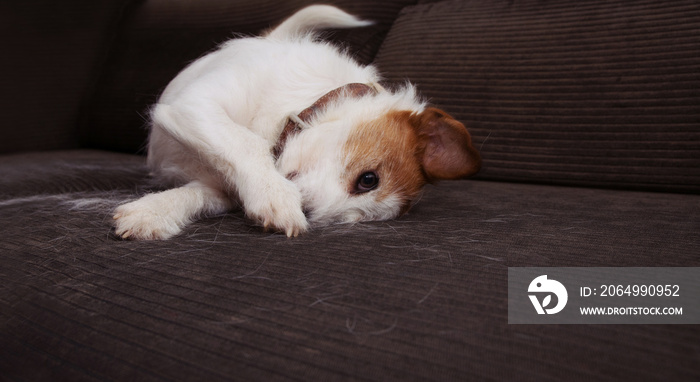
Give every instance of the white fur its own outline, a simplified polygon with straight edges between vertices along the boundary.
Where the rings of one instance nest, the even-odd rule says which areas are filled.
[[[418,112],[424,109],[424,105],[416,101],[416,94],[413,87],[409,86],[396,93],[384,92],[373,97],[366,97],[354,100],[345,100],[341,103],[331,105],[312,122],[315,127],[291,139],[278,161],[278,170],[284,174],[298,172],[295,182],[301,193],[303,205],[310,211],[309,220],[316,225],[323,225],[335,222],[349,223],[364,220],[386,220],[397,216],[398,201],[391,198],[380,202],[374,199],[372,193],[361,195],[349,195],[343,184],[338,182],[348,165],[347,158],[342,157],[342,146],[356,125],[381,117],[388,110],[412,110]]]
[[[310,123],[311,127],[289,140],[281,157],[276,163],[270,152],[282,130],[288,115],[300,112],[329,91],[349,83],[377,84],[380,79],[374,67],[360,65],[331,45],[317,41],[311,31],[321,27],[357,27],[369,24],[331,6],[310,6],[298,12],[264,37],[235,39],[227,42],[216,51],[201,58],[182,71],[167,87],[152,111],[152,127],[148,151],[148,164],[160,181],[177,187],[121,206],[115,211],[116,231],[119,236],[140,239],[164,239],[179,233],[186,224],[201,215],[225,212],[239,202],[248,216],[264,226],[283,231],[291,237],[309,229],[305,209],[312,224],[393,218],[398,214],[398,204],[389,197],[378,203],[371,194],[349,195],[339,182],[346,164],[340,153],[346,138],[357,124],[380,116],[390,109],[421,111],[424,107],[410,86],[394,93],[382,91],[378,95],[334,103]],[[293,172],[298,174],[293,181],[284,177]]]

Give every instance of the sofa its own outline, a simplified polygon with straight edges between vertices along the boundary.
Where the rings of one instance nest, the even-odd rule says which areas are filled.
[[[389,86],[411,80],[430,103],[444,109],[467,126],[483,158],[483,170],[473,178],[429,185],[419,203],[398,220],[321,227],[296,238],[264,231],[237,211],[200,220],[166,242],[119,240],[112,230],[112,210],[121,203],[158,190],[145,165],[148,110],[169,80],[190,62],[233,36],[258,34],[312,1],[306,0],[120,0],[54,2],[41,0],[0,4],[3,127],[0,146],[0,381],[118,381],[337,380],[700,381],[700,325],[516,325],[508,323],[508,268],[521,267],[700,267],[700,5],[697,1],[449,0],[326,1],[376,23],[361,29],[324,31],[323,38],[341,46],[361,63],[377,65]]]

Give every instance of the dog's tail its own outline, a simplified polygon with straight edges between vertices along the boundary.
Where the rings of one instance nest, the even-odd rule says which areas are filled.
[[[311,32],[315,30],[331,28],[350,28],[368,26],[374,22],[361,20],[333,6],[325,5],[313,5],[302,9],[291,16],[275,28],[264,35],[271,38],[280,39],[302,35]]]

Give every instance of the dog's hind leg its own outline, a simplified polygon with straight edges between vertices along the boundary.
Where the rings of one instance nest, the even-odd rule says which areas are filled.
[[[226,194],[199,181],[193,181],[181,187],[147,195],[135,201],[118,206],[114,213],[115,227],[115,233],[122,238],[148,240],[167,239],[180,233],[184,227],[200,216],[217,214],[225,212],[233,208],[233,203]]]

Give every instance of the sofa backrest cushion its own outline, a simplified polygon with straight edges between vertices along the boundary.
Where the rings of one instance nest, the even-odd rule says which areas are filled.
[[[403,9],[377,55],[376,62],[390,82],[413,81],[431,102],[447,110],[469,127],[484,157],[483,179],[687,192],[700,192],[700,14],[700,2],[689,0],[669,2],[641,1],[573,0],[551,1],[464,0],[458,1],[427,2]]]
[[[2,119],[0,153],[17,151],[73,148],[78,146],[76,125],[83,100],[106,52],[103,48],[108,45],[122,12],[134,0],[90,0],[48,1],[0,1],[0,46],[2,50],[0,62],[0,72]]]
[[[129,152],[135,152],[145,147],[147,132],[147,116],[149,108],[172,78],[189,63],[236,35],[258,35],[264,30],[276,25],[299,9],[318,2],[311,0],[276,1],[272,0],[207,0],[191,1],[147,0],[131,17],[115,44],[85,118],[81,124],[81,141],[83,146]],[[409,4],[415,4],[417,0],[391,0],[379,2],[372,0],[334,0],[323,2],[336,5],[349,12],[363,18],[375,21],[375,25],[365,28],[328,32],[328,38],[344,45],[361,61],[367,63],[371,62],[396,16],[403,7]]]

